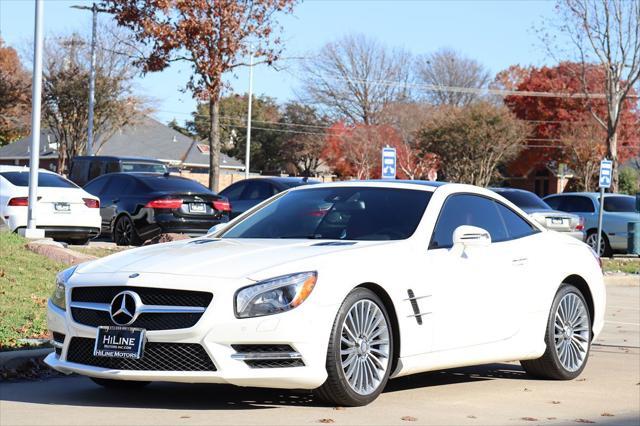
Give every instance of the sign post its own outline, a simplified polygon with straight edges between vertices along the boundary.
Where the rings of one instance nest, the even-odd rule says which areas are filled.
[[[606,159],[601,161],[600,168],[599,178],[600,198],[598,218],[597,240],[597,248],[596,253],[600,256],[604,254],[604,250],[601,250],[602,238],[603,207],[604,199],[604,193],[605,189],[610,188],[611,184],[612,176],[612,161]]]
[[[385,147],[382,149],[381,178],[384,179],[396,179],[396,149],[391,147]]]

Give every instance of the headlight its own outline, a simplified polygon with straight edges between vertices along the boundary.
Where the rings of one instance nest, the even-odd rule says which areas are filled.
[[[236,317],[241,318],[245,318],[262,316],[274,314],[290,310],[298,306],[306,300],[312,291],[317,280],[317,272],[305,272],[282,276],[259,282],[259,283],[241,289],[236,293],[235,302]]]
[[[75,271],[78,265],[75,265],[71,267],[64,270],[57,274],[56,279],[55,288],[53,293],[50,299],[53,304],[58,307],[62,309],[66,309],[66,300],[65,293],[67,281],[68,281]]]

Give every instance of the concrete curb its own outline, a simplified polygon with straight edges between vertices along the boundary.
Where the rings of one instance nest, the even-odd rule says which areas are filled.
[[[59,244],[53,243],[49,241],[34,241],[26,244],[26,248],[31,251],[49,258],[55,261],[70,265],[74,265],[97,259],[97,257],[80,253],[70,249],[66,248]]]
[[[40,348],[36,349],[31,349],[0,352],[0,369],[18,369],[26,363],[35,358],[43,358],[53,351],[53,348]]]

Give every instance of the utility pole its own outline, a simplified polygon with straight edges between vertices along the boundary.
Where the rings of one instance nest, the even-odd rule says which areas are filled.
[[[249,50],[250,57],[249,72],[249,81],[248,104],[247,127],[246,147],[245,158],[245,178],[248,179],[250,171],[250,154],[251,132],[252,101],[253,81],[253,47],[254,46],[250,45]]]
[[[96,36],[97,24],[97,14],[100,12],[107,12],[107,10],[98,8],[95,2],[91,7],[74,5],[70,7],[72,8],[92,11],[92,29],[91,52],[90,72],[89,83],[89,98],[88,121],[87,143],[86,154],[90,156],[94,155],[94,137],[93,133],[94,119],[95,89],[96,48],[97,38]]]
[[[35,0],[34,56],[33,63],[32,88],[31,140],[30,152],[29,175],[28,210],[28,218],[27,227],[24,233],[24,237],[35,239],[44,237],[44,230],[36,228],[36,211],[38,188],[39,156],[40,146],[41,93],[42,79],[43,28],[44,0]]]

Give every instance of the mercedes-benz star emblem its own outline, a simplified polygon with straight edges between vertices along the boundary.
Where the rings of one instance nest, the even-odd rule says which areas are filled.
[[[132,324],[137,319],[137,300],[139,297],[136,293],[129,291],[122,291],[115,296],[111,303],[110,310],[110,315],[113,322],[118,325],[125,326]]]

